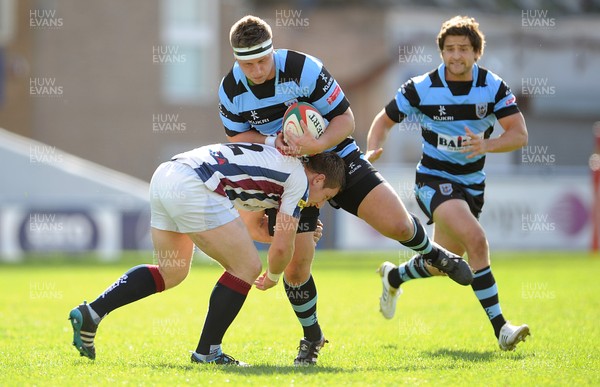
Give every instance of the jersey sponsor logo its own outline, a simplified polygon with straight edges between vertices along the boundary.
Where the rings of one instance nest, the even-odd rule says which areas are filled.
[[[251,117],[252,118],[247,121],[252,125],[259,125],[264,124],[270,122],[270,120],[269,118],[265,118],[261,119],[256,111],[257,110],[251,110],[250,115]]]
[[[300,199],[297,205],[300,209],[302,209],[306,207],[307,203],[304,199]]]
[[[351,162],[349,165],[349,170],[348,175],[352,175],[354,173],[362,167],[362,165],[358,164],[354,163],[356,162]]]
[[[223,165],[228,163],[229,162],[227,158],[221,153],[223,152],[213,150],[209,150],[210,155],[212,156],[217,163],[219,165]]]
[[[442,134],[438,134],[437,149],[449,152],[459,152],[464,149],[463,145],[463,141],[469,138],[463,135],[455,136],[451,136]],[[481,133],[477,136],[483,138],[483,133]]]
[[[516,99],[516,97],[514,96],[510,98],[505,102],[506,107],[507,106],[508,106],[514,103],[515,103]]]
[[[324,94],[325,93],[330,89],[330,88],[333,83],[334,80],[333,77],[329,77],[323,72],[321,72],[319,76],[323,81],[325,84],[322,89]]]
[[[443,184],[439,184],[439,189],[441,194],[447,196],[451,195],[453,191],[452,184],[450,183],[441,183]]]
[[[475,106],[476,112],[476,116],[481,119],[485,118],[487,114],[487,110],[488,108],[487,103],[477,103]]]
[[[444,105],[440,105],[438,110],[439,114],[440,115],[433,115],[433,120],[440,121],[452,121],[454,120],[454,116],[448,116],[446,112],[446,108]]]
[[[334,90],[331,95],[327,98],[327,103],[330,105],[335,101],[341,92],[341,89],[339,85],[336,85],[335,89]]]
[[[284,104],[287,108],[288,107],[298,102],[298,99],[297,98],[293,98],[293,99],[288,100],[284,102]]]
[[[224,108],[221,102],[218,106],[220,114],[225,117],[228,118],[229,118],[229,117]]]

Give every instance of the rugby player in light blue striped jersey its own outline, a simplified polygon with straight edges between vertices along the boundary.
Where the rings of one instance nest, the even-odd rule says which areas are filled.
[[[437,41],[443,63],[430,72],[410,79],[400,87],[394,99],[374,117],[367,139],[367,156],[373,163],[384,152],[382,147],[391,128],[408,117],[420,125],[422,136],[422,157],[417,166],[415,192],[418,204],[434,225],[434,241],[457,255],[467,254],[469,263],[474,272],[472,287],[491,323],[501,350],[511,350],[529,334],[529,327],[525,325],[515,326],[506,321],[500,308],[497,285],[491,270],[489,248],[485,233],[478,221],[484,201],[485,175],[483,171],[486,153],[510,152],[527,145],[528,135],[524,118],[517,106],[515,97],[504,81],[495,74],[477,64],[484,51],[485,38],[474,18],[457,16],[443,23]],[[380,300],[380,308],[385,318],[393,318],[396,306],[396,301],[401,292],[400,285],[408,280],[444,274],[428,265],[418,255],[398,267],[390,262],[384,262],[378,271],[382,277],[383,294]],[[490,137],[497,121],[504,132],[496,137]]]
[[[407,211],[399,196],[366,159],[351,136],[354,129],[354,117],[342,88],[318,59],[307,54],[285,49],[274,49],[271,27],[262,19],[249,15],[236,22],[230,30],[230,41],[236,61],[230,71],[222,80],[219,91],[221,117],[228,140],[272,145],[289,155],[299,155],[335,152],[345,160],[347,173],[345,190],[328,202],[336,208],[340,208],[364,220],[383,235],[398,241],[405,246],[422,255],[434,265],[447,273],[453,280],[464,285],[469,285],[474,277],[466,261],[432,243],[418,219]],[[303,329],[304,337],[300,341],[298,357],[293,362],[297,365],[315,364],[320,350],[326,342],[317,318],[317,289],[310,271],[315,252],[313,236],[318,220],[319,208],[307,207],[302,211],[292,260],[284,272],[284,285],[288,298]],[[326,120],[327,129],[317,140],[307,130],[303,136],[289,135],[285,143],[281,132],[283,116],[287,107],[297,101],[311,103]],[[244,217],[247,222],[262,222],[260,218],[251,219]]]

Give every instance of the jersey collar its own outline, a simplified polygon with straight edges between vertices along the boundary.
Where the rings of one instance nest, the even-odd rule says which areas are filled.
[[[445,78],[445,67],[446,67],[444,63],[441,63],[437,70],[441,81],[443,83],[444,87],[448,88],[448,86],[447,82]],[[472,73],[472,87],[475,87],[478,78],[479,68],[476,62],[473,66]]]

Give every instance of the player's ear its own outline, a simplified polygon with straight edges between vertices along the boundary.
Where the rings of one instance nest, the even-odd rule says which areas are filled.
[[[324,174],[315,174],[312,180],[313,180],[313,184],[314,184],[318,186],[323,187],[325,183],[326,177]]]

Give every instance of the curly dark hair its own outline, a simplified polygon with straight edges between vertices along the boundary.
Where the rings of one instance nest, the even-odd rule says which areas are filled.
[[[485,36],[479,29],[479,23],[474,18],[466,16],[456,16],[443,23],[440,31],[437,37],[437,42],[440,53],[443,49],[445,40],[447,36],[467,36],[472,46],[474,51],[478,58],[483,55],[485,44]]]

